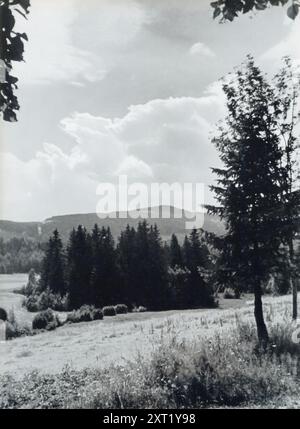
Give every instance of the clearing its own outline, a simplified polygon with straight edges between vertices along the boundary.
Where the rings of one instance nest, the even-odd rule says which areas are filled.
[[[33,369],[46,373],[57,373],[67,366],[73,369],[96,368],[103,368],[115,364],[126,364],[126,361],[134,359],[139,354],[146,356],[159,344],[162,337],[171,338],[175,336],[179,339],[192,341],[196,338],[208,338],[217,332],[222,335],[233,326],[238,314],[243,320],[253,318],[253,301],[249,295],[239,300],[221,300],[219,309],[213,309],[182,310],[159,312],[132,313],[110,317],[104,317],[105,320],[66,325],[54,331],[42,333],[29,337],[20,338],[0,343],[0,374],[9,373],[19,378]],[[265,297],[264,302],[267,319],[269,314],[274,313],[274,308],[278,309],[291,300],[291,296],[274,298]]]

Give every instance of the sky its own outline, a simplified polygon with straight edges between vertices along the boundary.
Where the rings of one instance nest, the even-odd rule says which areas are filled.
[[[17,27],[20,32],[26,31],[29,41],[25,47],[25,63],[15,65],[14,71],[19,78],[18,96],[21,107],[17,123],[0,123],[0,181],[1,187],[0,218],[21,221],[38,221],[61,214],[95,212],[100,197],[96,193],[100,183],[118,184],[119,175],[127,175],[129,183],[204,183],[206,204],[214,202],[209,187],[216,180],[210,168],[221,165],[211,139],[218,123],[226,114],[225,101],[219,79],[231,72],[245,60],[247,54],[252,54],[264,70],[272,75],[279,67],[282,56],[289,54],[296,62],[300,62],[300,20],[290,21],[281,7],[274,7],[262,12],[244,15],[232,23],[220,24],[212,19],[210,0],[77,0],[31,0],[31,8],[28,21],[18,17]]]

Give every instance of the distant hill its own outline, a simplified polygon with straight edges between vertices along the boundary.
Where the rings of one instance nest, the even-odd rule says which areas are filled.
[[[51,233],[57,228],[65,242],[68,238],[71,230],[79,225],[84,225],[88,230],[92,229],[96,222],[99,226],[110,227],[115,240],[120,234],[120,232],[126,228],[127,224],[136,227],[139,221],[145,218],[149,224],[157,224],[162,236],[163,240],[169,240],[172,233],[175,233],[181,242],[189,231],[185,229],[185,223],[191,218],[191,213],[185,212],[188,218],[183,217],[182,210],[171,207],[157,207],[149,214],[149,209],[144,209],[140,210],[140,217],[133,220],[131,215],[126,213],[118,213],[116,218],[110,218],[100,219],[95,213],[79,214],[75,214],[56,216],[47,219],[43,222],[16,222],[5,220],[0,220],[0,236],[5,240],[15,237],[19,237],[29,238],[41,241],[46,241]],[[220,219],[216,216],[204,214],[204,222],[203,229],[209,232],[213,232],[219,235],[224,232],[224,226]],[[163,218],[163,215],[170,212],[172,218]]]

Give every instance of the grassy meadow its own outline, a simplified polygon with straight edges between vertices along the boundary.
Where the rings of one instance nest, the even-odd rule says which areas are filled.
[[[296,326],[291,321],[291,295],[281,297],[264,297],[264,308],[271,338],[270,349],[264,354],[257,347],[253,311],[253,300],[251,296],[246,296],[239,300],[221,300],[219,309],[132,313],[103,318],[104,320],[65,325],[53,331],[0,343],[0,408],[135,408],[254,407],[299,407],[300,346],[291,342],[291,336]]]

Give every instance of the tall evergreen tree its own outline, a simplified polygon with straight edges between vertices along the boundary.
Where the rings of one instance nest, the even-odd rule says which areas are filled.
[[[183,267],[183,257],[181,248],[178,242],[177,236],[174,234],[173,233],[171,237],[170,248],[170,259],[169,263],[172,268],[176,267],[174,266]]]
[[[81,225],[79,225],[76,231],[74,228],[70,235],[70,238],[68,246],[68,289],[71,308],[78,308],[82,305],[88,303],[92,303],[93,295],[91,288],[92,258],[92,252],[91,239],[85,228]]]
[[[149,295],[147,301],[148,307],[154,310],[161,310],[167,308],[167,263],[164,252],[162,244],[159,230],[156,224],[154,226],[150,226],[148,238],[149,242],[149,253],[147,271],[148,271],[149,287]]]
[[[122,231],[119,240],[117,249],[118,259],[118,263],[120,271],[120,292],[121,298],[119,299],[130,307],[136,302],[138,289],[138,285],[135,280],[135,274],[138,261],[136,250],[136,232],[134,228],[127,225],[125,231]]]
[[[161,241],[160,234],[157,226],[149,226],[146,221],[138,223],[137,232],[127,227],[125,231],[121,235],[118,247],[120,269],[123,282],[123,297],[125,289],[128,294],[129,305],[143,305],[152,310],[157,310],[165,308],[167,304],[167,266],[163,247]]]
[[[185,235],[185,236],[182,249],[183,259],[184,265],[187,266],[188,266],[189,261],[188,263],[190,252],[190,243],[189,239],[187,235]]]
[[[106,305],[117,304],[120,298],[119,285],[118,271],[117,264],[116,252],[114,244],[114,240],[109,227],[106,230],[103,226],[100,233],[101,246],[101,250],[100,255],[102,255],[102,267],[101,278],[100,282],[102,302],[99,304]]]
[[[65,256],[61,239],[59,233],[56,228],[49,240],[42,265],[41,277],[40,284],[42,290],[49,288],[52,292],[56,293],[65,294],[66,290],[65,271]]]
[[[282,179],[286,172],[281,166],[282,152],[280,148],[273,105],[269,101],[274,99],[274,92],[251,57],[249,57],[246,66],[237,72],[230,82],[224,83],[223,87],[227,100],[228,115],[224,125],[220,125],[218,137],[214,141],[224,165],[224,169],[212,169],[218,176],[218,186],[212,186],[220,206],[208,207],[209,211],[220,215],[226,222],[227,229],[226,246],[230,249],[231,269],[236,272],[240,282],[252,282],[255,297],[254,304],[254,311],[259,341],[263,344],[268,343],[268,332],[264,319],[262,301],[262,285],[269,273],[277,258],[281,241],[280,237],[282,224],[280,216],[274,211],[274,207],[278,207],[281,200],[282,190]]]
[[[136,233],[135,240],[135,247],[136,267],[133,281],[134,281],[136,297],[136,304],[147,306],[148,304],[149,289],[151,288],[151,282],[149,276],[148,277],[149,272],[148,267],[149,269],[148,261],[149,263],[149,243],[148,241],[149,227],[145,219],[143,222],[139,222]]]
[[[184,259],[186,268],[189,270],[189,307],[205,306],[211,302],[211,292],[205,280],[204,272],[209,268],[209,252],[207,246],[203,242],[197,229],[193,229],[191,232],[189,237],[185,237],[183,248],[184,248]]]
[[[91,283],[91,298],[93,302],[96,307],[100,307],[103,301],[101,290],[101,284],[103,272],[103,259],[102,240],[101,233],[99,228],[97,224],[95,224],[91,234],[91,244],[92,260]]]

